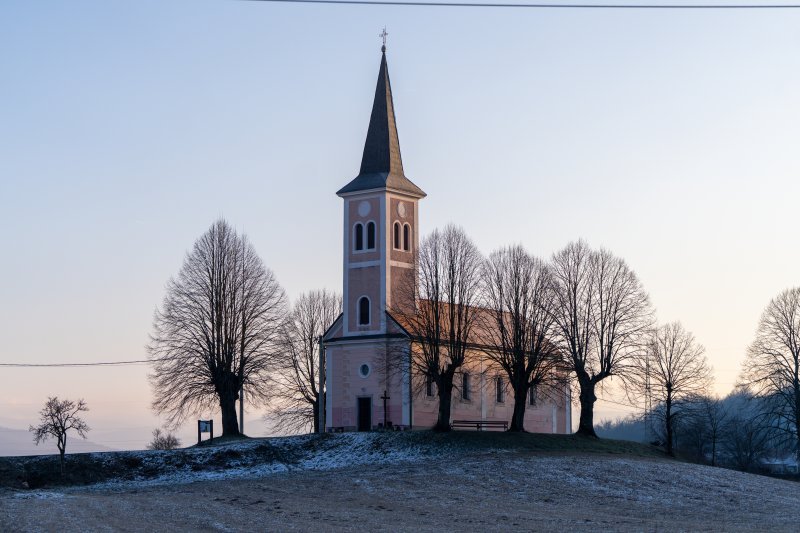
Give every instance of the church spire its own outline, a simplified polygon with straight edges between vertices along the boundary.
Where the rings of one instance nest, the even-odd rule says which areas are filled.
[[[402,161],[396,127],[391,88],[388,71],[385,51],[383,51],[372,111],[363,154],[360,174],[380,172],[394,173],[403,176]]]
[[[392,94],[385,51],[386,49],[384,41],[373,106],[366,138],[359,175],[336,194],[340,195],[359,191],[382,188],[392,189],[419,197],[424,197],[425,193],[405,177],[396,126]]]

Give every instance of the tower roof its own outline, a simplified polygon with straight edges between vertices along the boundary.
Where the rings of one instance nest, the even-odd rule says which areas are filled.
[[[391,189],[418,197],[425,197],[425,193],[404,175],[395,118],[391,88],[384,45],[372,111],[359,175],[336,193],[340,195],[374,189]]]

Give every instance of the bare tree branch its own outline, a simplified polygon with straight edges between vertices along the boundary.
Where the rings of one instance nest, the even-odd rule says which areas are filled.
[[[555,298],[552,272],[544,262],[530,255],[519,245],[498,250],[491,254],[483,269],[484,309],[481,315],[480,335],[486,357],[502,369],[507,376],[514,395],[514,409],[510,427],[510,431],[524,431],[524,418],[529,390],[534,387],[546,394],[553,388],[561,374],[557,370],[560,364],[556,345],[552,342]]]
[[[800,462],[800,287],[785,290],[772,300],[762,314],[757,330],[755,339],[750,346],[744,363],[740,380],[749,391],[763,400],[762,404],[765,408],[771,423],[793,441],[796,457]]]
[[[320,338],[342,311],[342,295],[324,290],[317,290],[302,294],[295,303],[289,320],[283,325],[281,343],[281,352],[276,359],[273,373],[275,386],[270,404],[274,409],[273,415],[277,420],[276,429],[294,432],[312,430],[318,432],[320,397],[323,392],[319,390],[320,354]]]
[[[80,399],[77,403],[71,400],[59,401],[57,397],[49,397],[44,407],[40,412],[40,422],[38,426],[30,425],[29,430],[34,433],[34,441],[37,445],[51,437],[56,439],[59,452],[61,475],[64,475],[65,454],[68,431],[73,430],[81,437],[85,439],[90,428],[78,414],[89,410],[84,400]]]
[[[623,260],[605,250],[593,251],[583,240],[570,244],[554,255],[552,261],[556,290],[555,325],[565,364],[574,374],[580,388],[581,411],[578,434],[596,437],[593,425],[593,407],[596,400],[596,386],[608,377],[617,376],[624,382],[629,364],[636,353],[644,347],[643,341],[652,322],[652,312],[648,297],[636,275]]]
[[[468,349],[477,321],[477,304],[480,294],[480,275],[483,258],[477,248],[461,228],[449,225],[442,230],[436,230],[422,241],[417,254],[418,278],[410,277],[398,290],[398,297],[392,310],[412,337],[411,373],[433,380],[437,388],[439,403],[438,419],[434,430],[449,431],[452,395],[455,373],[465,364]]]
[[[707,393],[711,383],[711,370],[704,355],[704,347],[696,343],[693,335],[684,329],[680,323],[676,322],[662,326],[651,333],[646,350],[633,358],[628,375],[629,386],[641,395],[650,394],[653,400],[664,405],[664,410],[655,410],[651,415],[657,417],[664,429],[666,449],[670,455],[674,455],[674,435],[675,423],[678,413],[675,409],[676,404],[684,404]]]
[[[220,407],[222,415],[223,435],[239,434],[235,405],[242,387],[252,405],[263,405],[268,398],[269,366],[278,345],[280,328],[285,316],[285,295],[271,271],[267,269],[246,237],[239,236],[225,220],[219,220],[199,239],[185,259],[178,276],[168,282],[166,295],[161,308],[156,311],[151,339],[148,349],[153,368],[150,378],[154,391],[153,407],[159,413],[167,416],[168,423],[174,426],[190,415]]]

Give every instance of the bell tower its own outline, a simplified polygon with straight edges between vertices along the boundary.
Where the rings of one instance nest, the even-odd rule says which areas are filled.
[[[426,194],[404,175],[384,43],[373,105],[360,168],[358,176],[336,193],[344,200],[343,233],[343,337],[381,335],[387,332],[386,311],[391,310],[414,276],[414,259],[418,243],[418,202]]]

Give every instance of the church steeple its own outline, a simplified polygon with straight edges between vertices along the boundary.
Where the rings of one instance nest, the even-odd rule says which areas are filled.
[[[402,162],[395,120],[392,95],[385,52],[382,52],[382,57],[370,121],[361,164],[360,174],[377,173],[392,173],[404,177]]]
[[[395,117],[392,94],[384,44],[382,54],[372,111],[366,138],[359,175],[347,185],[336,193],[339,195],[375,189],[388,189],[421,198],[427,195],[407,178],[404,174]]]

